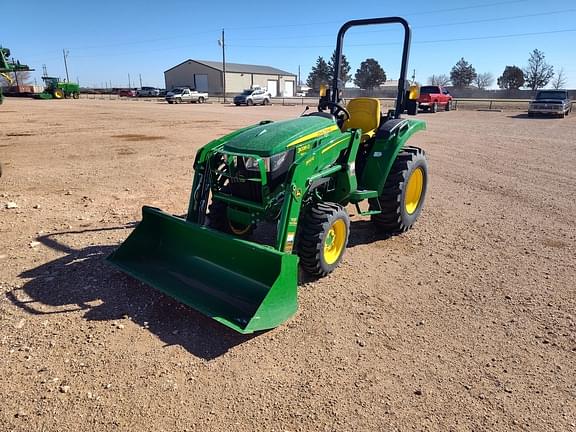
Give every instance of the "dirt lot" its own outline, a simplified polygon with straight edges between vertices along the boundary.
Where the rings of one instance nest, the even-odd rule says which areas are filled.
[[[180,215],[186,211],[195,149],[217,136],[261,119],[282,119],[300,114],[301,107],[238,107],[215,105],[169,105],[151,102],[86,100],[42,101],[9,98],[0,109],[0,159],[5,167],[0,185],[0,431],[381,431],[396,430],[469,431],[576,431],[576,220],[576,114],[565,119],[528,119],[520,110],[499,113],[462,111],[419,116],[429,121],[429,129],[411,142],[427,150],[431,172],[429,193],[422,217],[409,234],[387,239],[378,234],[366,219],[354,217],[350,247],[340,268],[327,278],[300,286],[298,313],[290,322],[272,331],[250,337],[241,336],[116,271],[103,261],[140,219],[140,207],[146,203]]]

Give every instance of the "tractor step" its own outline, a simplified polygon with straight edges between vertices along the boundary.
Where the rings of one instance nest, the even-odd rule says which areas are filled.
[[[374,190],[356,190],[350,194],[350,202],[355,204],[362,201],[366,199],[375,198],[379,197],[378,196],[378,191]]]

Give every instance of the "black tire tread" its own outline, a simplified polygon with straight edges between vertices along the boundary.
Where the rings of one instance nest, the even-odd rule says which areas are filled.
[[[321,264],[321,253],[323,246],[323,238],[325,233],[335,218],[345,215],[345,221],[349,230],[349,221],[348,216],[343,207],[335,203],[325,202],[313,204],[305,214],[300,223],[298,235],[297,253],[300,258],[300,264],[304,270],[313,275],[321,277],[325,276],[331,272],[339,263],[341,258],[329,269],[324,268]],[[344,251],[348,241],[348,235],[344,247]]]
[[[418,159],[425,158],[425,153],[421,148],[406,145],[398,155],[391,169],[382,192],[378,199],[379,205],[382,213],[372,216],[372,221],[382,229],[391,234],[399,234],[405,232],[411,228],[412,224],[406,225],[402,219],[402,205],[401,201],[403,188],[407,178],[411,165]],[[377,208],[377,204],[373,202],[371,208]],[[425,196],[424,194],[420,206],[422,206]]]

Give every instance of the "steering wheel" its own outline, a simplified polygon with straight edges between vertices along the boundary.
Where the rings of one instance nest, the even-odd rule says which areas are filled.
[[[324,111],[324,109],[329,108],[331,113],[335,116],[340,118],[344,122],[350,118],[350,114],[346,108],[340,104],[330,101],[322,101],[318,106],[318,111]]]

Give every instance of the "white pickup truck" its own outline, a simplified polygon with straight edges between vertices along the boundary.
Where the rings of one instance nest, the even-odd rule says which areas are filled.
[[[204,103],[208,98],[208,93],[199,92],[195,90],[192,90],[186,87],[177,87],[166,93],[165,100],[170,104],[174,103],[176,104],[185,102],[192,103]]]

